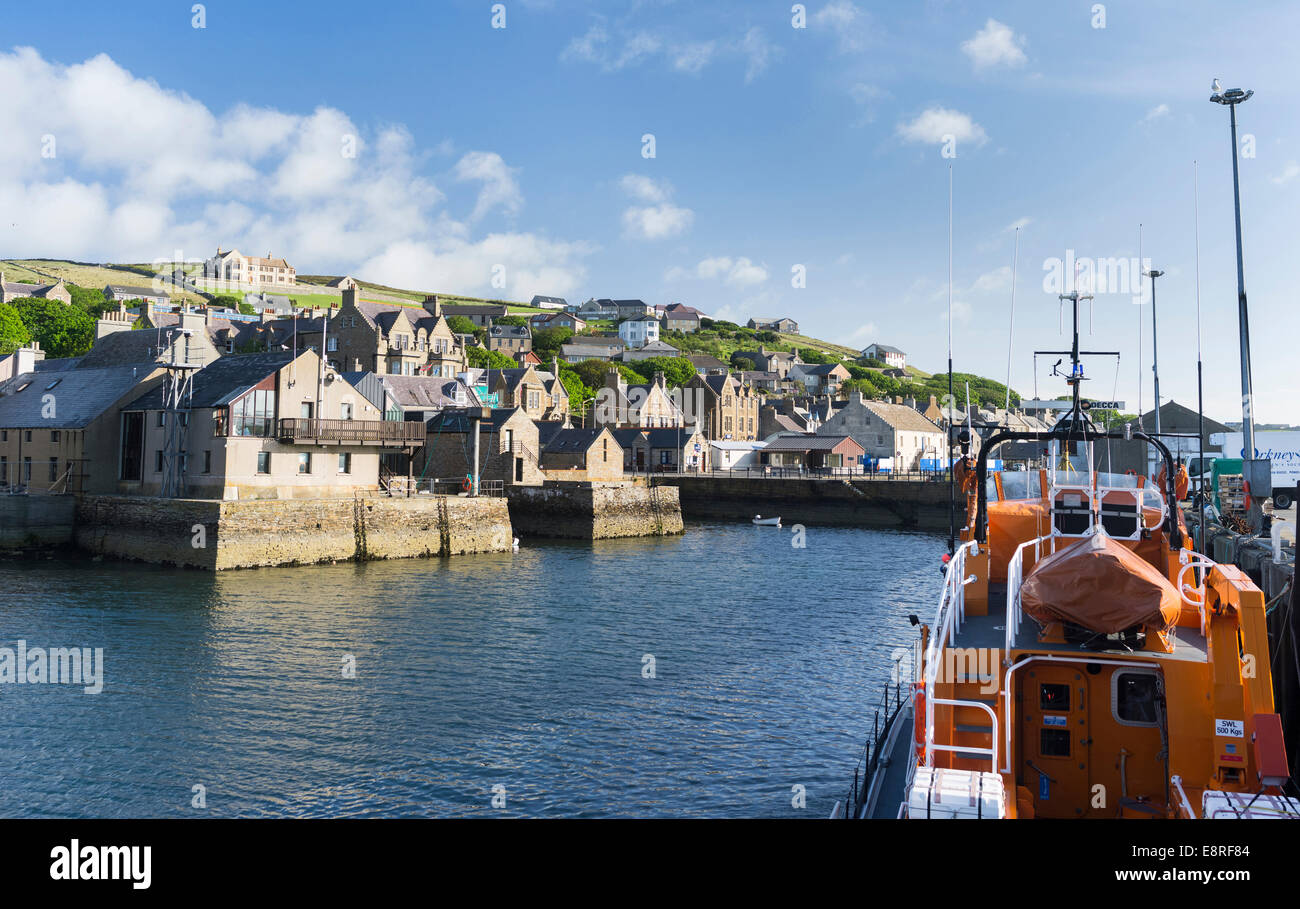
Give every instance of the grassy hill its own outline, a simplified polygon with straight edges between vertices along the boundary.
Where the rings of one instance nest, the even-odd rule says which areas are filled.
[[[0,270],[4,271],[6,281],[47,284],[62,278],[65,282],[86,288],[101,289],[110,283],[143,286],[150,286],[156,272],[151,264],[104,264],[84,263],[61,260],[26,259],[22,260],[0,260]],[[191,292],[183,292],[178,288],[168,285],[167,292],[174,299],[184,299],[192,303],[200,302],[203,298]]]

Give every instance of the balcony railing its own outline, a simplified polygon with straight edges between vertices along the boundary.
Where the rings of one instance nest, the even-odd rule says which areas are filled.
[[[294,443],[311,443],[376,444],[398,446],[418,446],[424,443],[426,435],[424,423],[411,421],[366,421],[335,419],[283,418],[278,421],[277,436],[281,442]]]

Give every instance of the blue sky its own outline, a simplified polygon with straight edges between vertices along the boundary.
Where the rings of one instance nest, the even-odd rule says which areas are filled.
[[[905,349],[921,369],[942,370],[947,352],[947,167],[955,173],[955,367],[1000,378],[1005,375],[1014,229],[1021,224],[1013,387],[1033,393],[1032,349],[1059,347],[1057,299],[1043,287],[1052,258],[1136,258],[1141,222],[1144,254],[1159,269],[1161,380],[1163,394],[1194,405],[1196,340],[1192,173],[1199,161],[1201,276],[1208,412],[1221,419],[1240,418],[1228,112],[1207,100],[1212,77],[1259,93],[1239,109],[1254,157],[1242,157],[1242,193],[1258,419],[1300,423],[1294,355],[1296,283],[1291,274],[1300,183],[1296,3],[1107,2],[1103,28],[1092,3],[807,2],[802,29],[789,2],[505,0],[505,28],[492,28],[492,2],[262,4],[214,0],[196,29],[190,3],[8,5],[0,49],[0,256],[115,261],[210,255],[217,245],[285,256],[304,273],[351,273],[381,283],[464,294],[640,297],[654,303],[678,300],[723,317],[793,315],[808,334],[861,347],[875,340]],[[1122,364],[1095,363],[1092,397],[1150,398],[1150,311],[1124,291],[1097,295],[1094,346],[1122,350]],[[1137,330],[1144,316],[1144,369],[1139,373]],[[943,135],[955,136],[956,158],[942,156]],[[792,287],[793,266],[805,266],[806,287]],[[654,134],[655,157],[643,157],[643,135]],[[1042,369],[1039,392],[1060,394]]]

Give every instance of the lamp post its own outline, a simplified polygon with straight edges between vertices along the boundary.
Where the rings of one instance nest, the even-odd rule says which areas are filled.
[[[1247,303],[1244,281],[1236,120],[1235,107],[1253,95],[1253,91],[1236,88],[1223,91],[1217,78],[1212,83],[1213,93],[1209,100],[1227,106],[1230,111],[1230,124],[1231,128],[1237,263],[1241,376],[1243,419],[1243,441],[1247,459],[1253,459],[1255,451],[1252,407],[1253,399],[1250,359],[1250,348]]]
[[[1165,271],[1152,269],[1144,273],[1151,279],[1152,287],[1153,345],[1153,366],[1155,405],[1155,435],[1159,435],[1161,431],[1160,408],[1160,395],[1158,369],[1158,343],[1156,327],[1156,278],[1164,275]]]

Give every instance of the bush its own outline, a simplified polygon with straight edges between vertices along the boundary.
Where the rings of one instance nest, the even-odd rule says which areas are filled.
[[[476,347],[470,347],[467,352],[468,366],[475,368],[486,368],[497,369],[514,368],[519,365],[514,359],[498,351],[494,351]]]
[[[31,340],[31,335],[18,312],[12,305],[0,304],[0,355],[7,355],[19,348],[27,345]]]
[[[448,326],[455,334],[461,334],[470,335],[475,333],[477,328],[473,321],[466,316],[456,315],[447,317]]]

